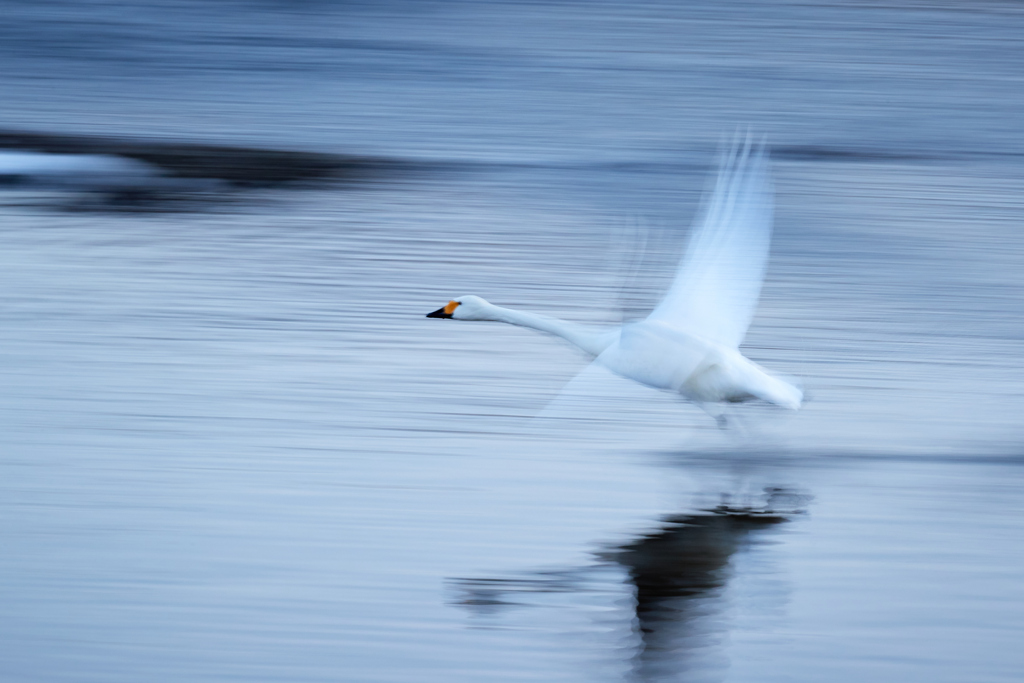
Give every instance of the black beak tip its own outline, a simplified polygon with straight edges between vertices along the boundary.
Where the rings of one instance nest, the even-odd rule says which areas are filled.
[[[452,315],[445,312],[445,308],[443,307],[425,315],[428,318],[432,318],[451,319]]]

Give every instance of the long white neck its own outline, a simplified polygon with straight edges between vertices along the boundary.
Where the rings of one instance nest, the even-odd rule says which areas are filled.
[[[563,338],[593,356],[597,356],[615,341],[619,333],[618,330],[607,331],[594,329],[542,315],[495,306],[491,303],[489,313],[489,320],[504,322],[533,329]]]

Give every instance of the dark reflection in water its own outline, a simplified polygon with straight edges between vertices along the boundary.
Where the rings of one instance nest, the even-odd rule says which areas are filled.
[[[715,617],[720,611],[722,590],[731,577],[730,560],[736,552],[751,542],[758,532],[786,521],[801,509],[804,497],[790,490],[777,488],[767,490],[763,504],[733,504],[727,499],[713,509],[667,518],[659,530],[603,555],[625,568],[635,589],[636,626],[642,641],[634,660],[635,672],[640,680],[673,680],[691,670],[686,654],[715,644],[726,627]],[[697,664],[703,669],[715,667],[705,660]]]
[[[457,602],[480,616],[493,616],[505,607],[530,604],[526,596],[547,593],[572,593],[599,590],[594,581],[604,568],[614,567],[624,571],[633,593],[633,630],[638,639],[631,651],[633,679],[641,681],[717,680],[724,669],[718,646],[728,627],[721,617],[724,589],[733,575],[731,560],[736,553],[754,543],[762,532],[802,513],[811,496],[792,489],[772,487],[754,500],[736,501],[725,495],[717,506],[665,518],[659,528],[632,541],[598,553],[599,564],[576,570],[536,572],[523,578],[468,578],[453,581],[459,591]]]

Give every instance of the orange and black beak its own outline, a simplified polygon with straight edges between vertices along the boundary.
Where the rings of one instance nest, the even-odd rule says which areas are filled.
[[[451,319],[453,311],[461,304],[456,301],[450,301],[447,305],[437,310],[427,314],[426,317],[431,318]]]

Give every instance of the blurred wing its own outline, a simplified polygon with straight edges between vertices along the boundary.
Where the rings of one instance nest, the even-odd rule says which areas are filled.
[[[658,391],[619,376],[608,369],[599,361],[594,361],[563,387],[561,391],[532,421],[536,427],[543,429],[545,425],[560,431],[581,429],[594,432],[613,424],[639,426],[660,422],[678,426],[679,416],[679,406],[678,395]]]
[[[761,144],[755,148],[749,137],[743,144],[734,144],[723,161],[713,193],[705,202],[702,219],[695,228],[673,283],[665,297],[647,319],[664,322],[680,330],[712,339],[732,348],[739,347],[755,312],[767,262],[772,226],[773,201],[768,159]]]
[[[617,376],[597,362],[593,362],[566,384],[560,392],[536,417],[543,420],[571,420],[583,423],[589,421],[604,421],[621,411],[623,396],[631,387],[629,381]]]
[[[650,231],[647,224],[636,218],[633,222],[631,230],[624,229],[615,231],[610,234],[609,255],[609,272],[614,275],[617,285],[612,291],[611,311],[618,316],[617,322],[621,324],[631,317],[634,301],[634,295],[645,258],[649,240]]]
[[[539,413],[528,423],[530,431],[546,438],[569,438],[573,440],[599,439],[607,445],[622,438],[634,448],[638,440],[650,435],[652,429],[665,429],[677,439],[682,429],[698,424],[706,425],[706,418],[694,411],[687,422],[686,413],[680,411],[679,395],[672,392],[658,391],[619,376],[608,369],[599,361],[595,361],[584,369]]]

